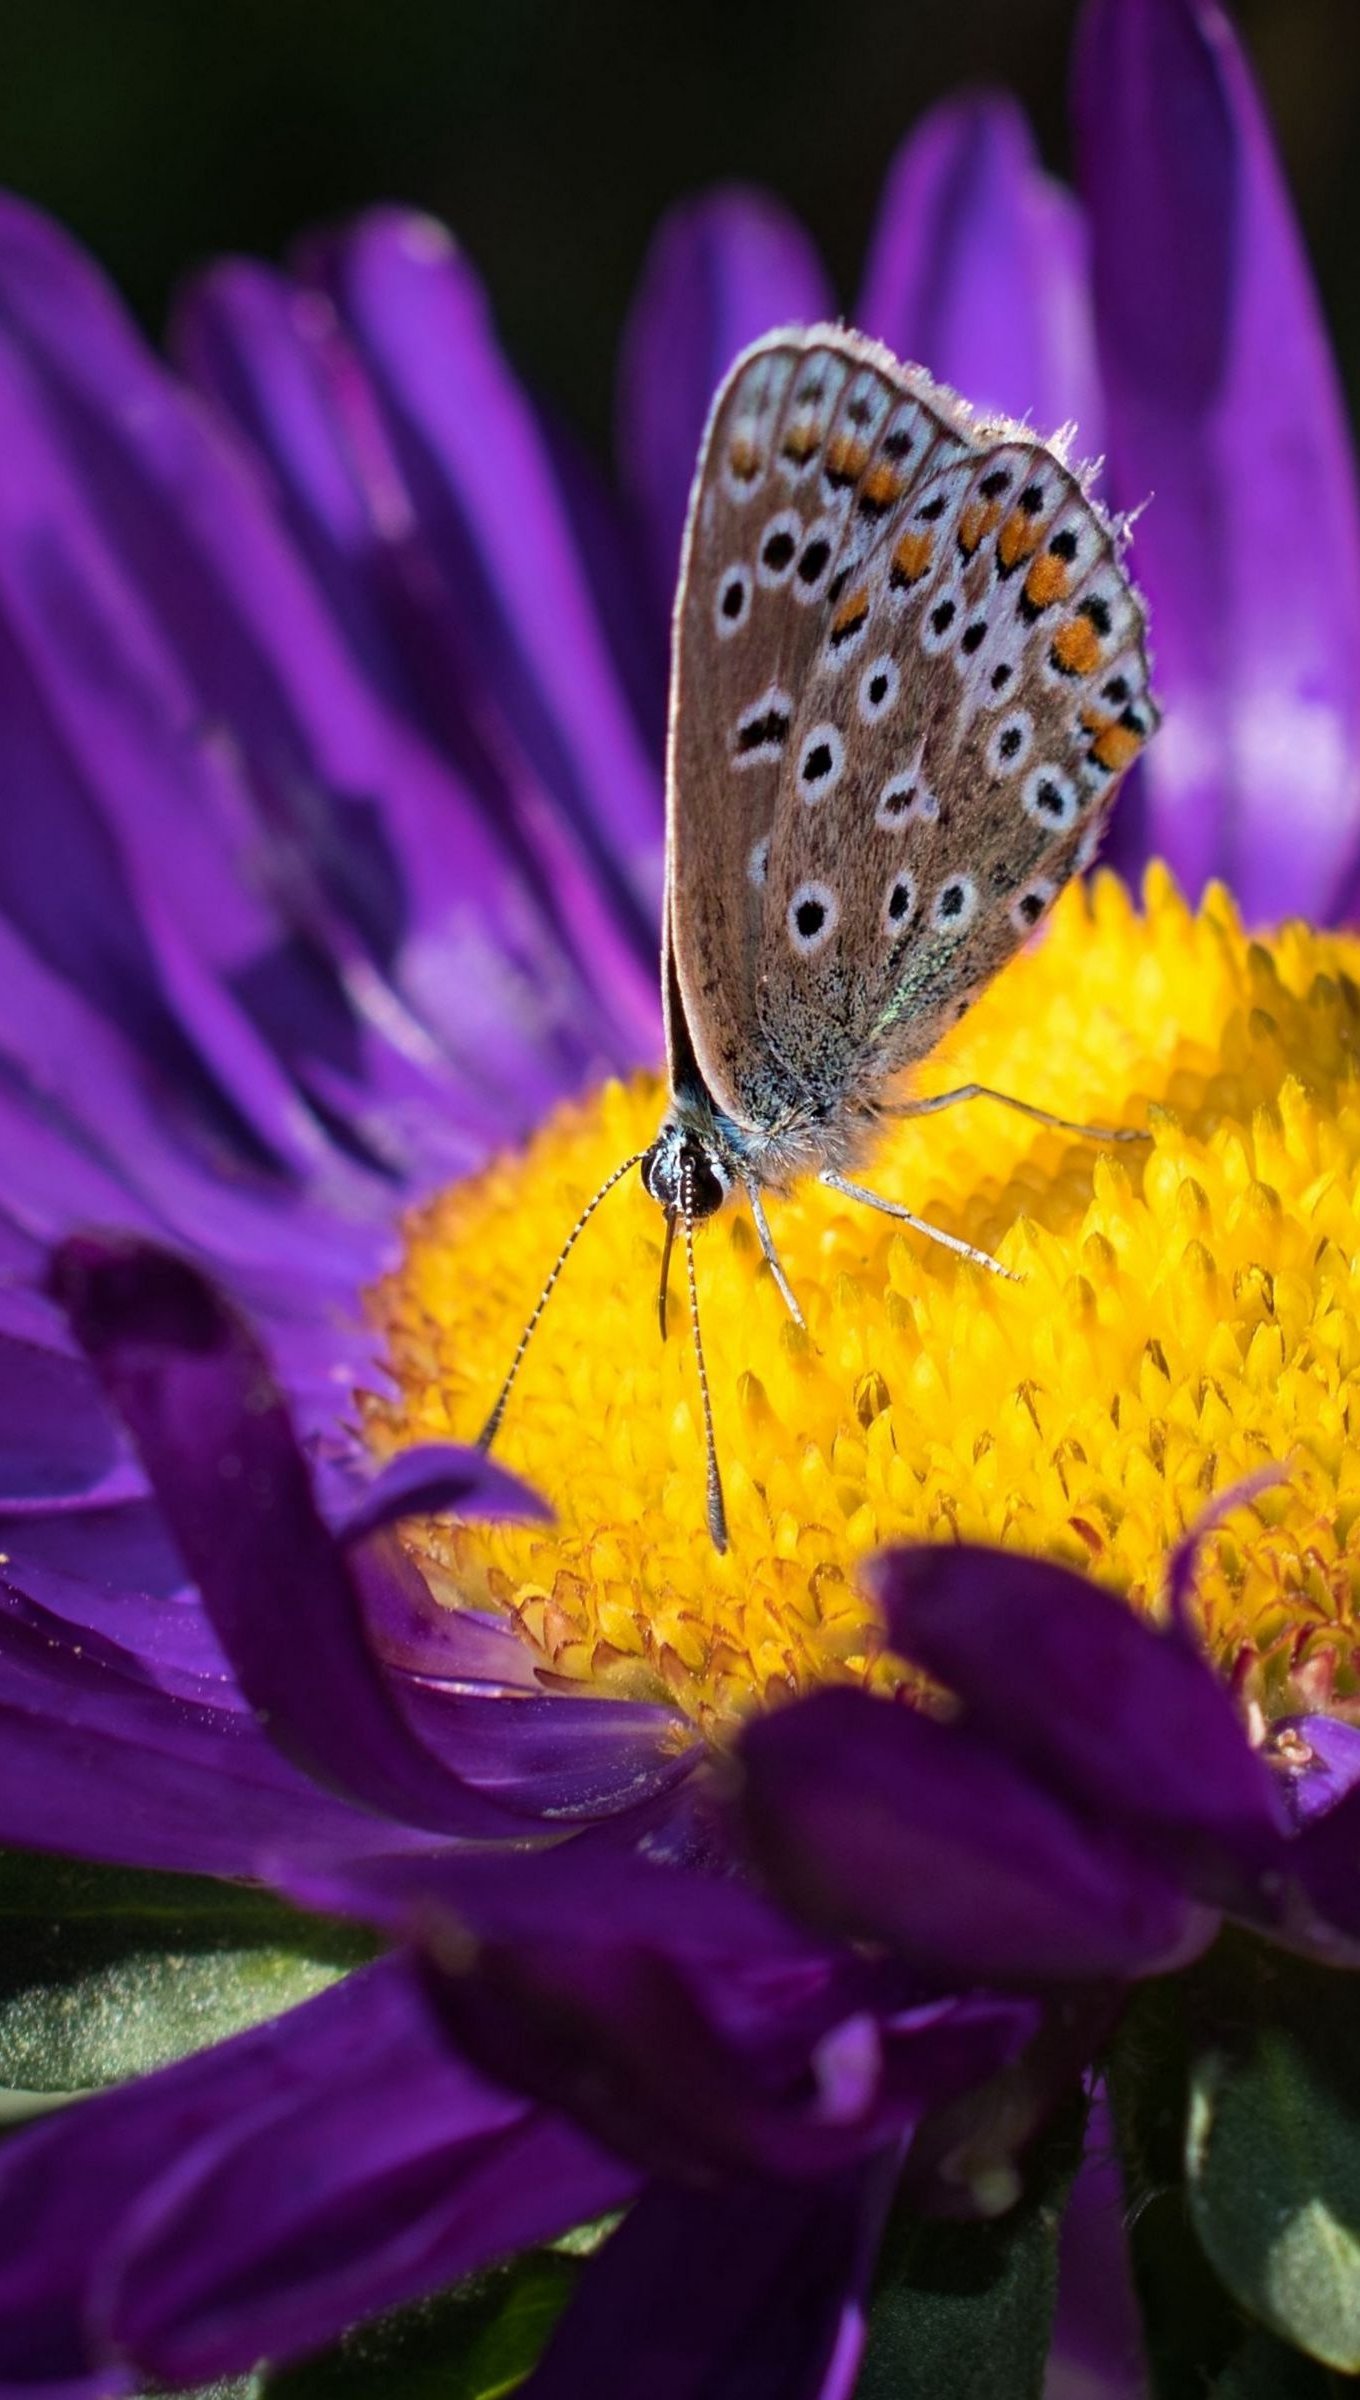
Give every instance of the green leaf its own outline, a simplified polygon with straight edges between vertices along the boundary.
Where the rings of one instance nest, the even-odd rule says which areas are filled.
[[[230,2035],[308,1998],[374,1952],[366,1934],[294,1911],[261,1889],[202,1879],[109,1868],[30,1854],[0,1854],[0,2082],[13,2096],[0,2110],[0,2126],[42,2102],[136,2075]]]
[[[1242,2306],[1298,2348],[1331,2367],[1360,2372],[1360,2008],[1353,1977],[1239,1943],[1232,1947],[1240,1968],[1232,1996],[1236,2008],[1196,2056],[1191,2077],[1187,2173],[1193,2219],[1207,2255]]]
[[[1205,2400],[1341,2400],[1346,2387],[1329,2368],[1291,2348],[1263,2329],[1257,2329],[1211,2388]]]
[[[1211,2268],[1192,2227],[1184,2165],[1191,2065],[1200,2013],[1201,1976],[1181,1975],[1143,1985],[1132,1995],[1108,2060],[1107,2081],[1120,2150],[1133,2276],[1141,2313],[1150,2381],[1157,2400],[1203,2400],[1209,2382],[1239,2350],[1246,2329],[1243,2316]]]
[[[1026,2159],[1024,2196],[1005,2215],[989,2222],[961,2224],[922,2219],[903,2208],[894,2212],[883,2256],[855,2400],[1037,2400],[1042,2392],[1052,2324],[1062,2212],[1080,2154],[1084,2109],[1068,2111]]]
[[[580,2270],[576,2262],[558,2252],[532,2251],[452,2292],[391,2315],[348,2336],[326,2353],[295,2367],[266,2375],[261,2400],[416,2400],[501,2400],[529,2375],[572,2292]]]

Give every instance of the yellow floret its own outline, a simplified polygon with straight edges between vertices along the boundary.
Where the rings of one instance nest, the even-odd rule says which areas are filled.
[[[809,1330],[791,1324],[739,1204],[698,1230],[698,1286],[733,1542],[719,1558],[704,1533],[702,1445],[694,1355],[677,1275],[667,1343],[655,1323],[662,1216],[632,1175],[610,1196],[570,1262],[517,1382],[497,1453],[551,1499],[558,1521],[525,1531],[442,1521],[415,1528],[413,1545],[440,1598],[510,1610],[552,1674],[630,1693],[663,1694],[710,1728],[830,1677],[890,1680],[855,1572],[864,1553],[890,1540],[981,1540],[1071,1563],[1146,1606],[1157,1606],[1169,1549],[1222,1489],[1270,1461],[1287,1479],[1235,1514],[1206,1544],[1199,1599],[1212,1652],[1268,1706],[1355,1692],[1360,1478],[1350,1419],[1360,1385],[1357,1191],[1360,1186],[1360,941],[1291,924],[1269,941],[1247,939],[1223,890],[1192,915],[1163,870],[1151,870],[1141,911],[1112,875],[1066,893],[1042,939],[1004,973],[918,1078],[922,1094],[978,1080],[1079,1120],[1151,1128],[1151,1144],[1103,1150],[980,1100],[892,1130],[864,1179],[941,1228],[992,1252],[1023,1279],[1006,1283],[811,1182],[768,1213]],[[559,1110],[529,1145],[412,1218],[403,1267],[374,1294],[397,1394],[364,1402],[373,1448],[476,1436],[564,1232],[613,1164],[651,1138],[665,1100],[658,1078],[645,1075]]]

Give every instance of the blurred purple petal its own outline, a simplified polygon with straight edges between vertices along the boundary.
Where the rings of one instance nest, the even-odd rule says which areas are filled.
[[[591,2266],[537,2369],[520,2389],[526,2400],[706,2400],[850,2400],[863,2344],[868,2283],[891,2190],[890,2165],[877,2161],[853,2174],[804,2188],[746,2182],[715,2193],[652,2185]]]
[[[395,209],[373,212],[339,242],[309,255],[307,271],[324,280],[378,402],[383,433],[415,509],[455,632],[464,681],[495,713],[495,739],[521,754],[543,789],[545,829],[556,815],[559,841],[568,828],[597,878],[602,896],[598,937],[623,966],[622,939],[633,945],[634,982],[620,984],[620,1004],[632,1006],[639,1029],[654,1024],[653,969],[662,851],[661,793],[612,665],[539,429],[498,348],[482,288],[451,237],[431,220]]]
[[[958,1695],[970,1723],[1045,1788],[1062,1794],[1086,1823],[1121,1824],[1131,1835],[1148,1836],[1157,1857],[1198,1867],[1201,1879],[1236,1889],[1251,1867],[1278,1869],[1286,1820],[1272,1776],[1251,1749],[1233,1702],[1209,1663],[1178,1634],[1154,1630],[1129,1605],[1082,1577],[1043,1561],[986,1549],[937,1547],[891,1550],[872,1562],[869,1583],[885,1614],[890,1642]],[[1202,1896],[1227,1901],[1226,1888]]]
[[[405,1858],[281,1863],[279,1880],[301,1902],[365,1918],[390,1936],[420,1941],[440,1974],[444,2010],[461,2046],[489,2073],[570,2109],[599,2139],[661,2172],[822,2174],[903,2133],[954,2093],[986,2080],[1015,2057],[1036,2029],[1033,2004],[982,1996],[921,2002],[899,1971],[865,1963],[844,1947],[817,1943],[732,1878],[658,1866],[589,1842],[513,1859],[442,1854],[415,1865]]]
[[[173,342],[191,377],[234,419],[269,470],[278,507],[338,615],[357,670],[445,751],[462,777],[457,803],[462,814],[481,804],[460,837],[462,886],[484,883],[475,866],[489,827],[507,845],[526,898],[515,937],[525,966],[585,1065],[627,1056],[622,1026],[637,1002],[637,964],[591,894],[589,877],[557,828],[555,849],[548,848],[541,792],[520,770],[512,727],[500,726],[482,665],[469,655],[466,597],[447,575],[408,487],[377,389],[327,293],[252,262],[229,259],[191,283],[177,311]],[[446,1025],[447,999],[440,1005],[438,957],[431,952],[420,993],[422,1008]],[[555,977],[548,944],[535,939],[528,895],[552,923],[563,952]],[[535,1005],[527,983],[514,1004],[522,1014]],[[433,858],[421,866],[426,878],[439,870]]]
[[[396,1959],[359,1972],[291,2014],[147,2078],[72,2108],[8,2142],[0,2159],[0,2381],[6,2391],[69,2393],[137,2387],[153,2376],[189,2382],[247,2367],[263,2353],[286,2358],[335,2336],[357,2317],[409,2300],[627,2199],[632,2179],[565,2126],[484,2083],[449,2051],[409,1962]]]
[[[715,391],[737,353],[750,342],[781,325],[817,323],[835,314],[835,303],[823,268],[808,234],[774,198],[757,190],[734,186],[711,191],[671,208],[653,237],[623,337],[618,386],[618,442],[621,479],[639,514],[658,605],[658,633],[667,626],[679,563],[682,530],[699,444]]]
[[[505,1834],[511,1827],[500,1811],[467,1790],[412,1733],[367,1645],[359,1596],[340,1549],[319,1516],[284,1404],[252,1334],[192,1269],[163,1251],[87,1238],[67,1242],[54,1261],[52,1284],[118,1413],[129,1427],[167,1520],[248,1699],[278,1744],[324,1784],[401,1821],[461,1834]]]
[[[747,1725],[741,1739],[746,1825],[759,1865],[780,1897],[805,1919],[839,1935],[885,1942],[923,1969],[958,1982],[984,1977],[1005,1983],[1150,1974],[1194,1956],[1211,1937],[1217,1920],[1187,1903],[1176,1882],[1139,1855],[1113,1830],[1069,1812],[999,1754],[994,1741],[849,1689],[828,1689]]]
[[[1100,361],[1106,385],[1111,482],[1123,507],[1152,501],[1138,527],[1134,564],[1148,599],[1165,725],[1115,818],[1114,856],[1131,863],[1160,850],[1193,898],[1211,874],[1226,877],[1249,920],[1273,922],[1295,911],[1326,918],[1354,875],[1360,850],[1360,514],[1352,450],[1325,331],[1273,142],[1236,38],[1214,0],[1091,0],[1078,39],[1075,104],[1082,182],[1090,214]]]
[[[1138,2307],[1133,2285],[1126,2218],[1127,2205],[1110,2110],[1102,2087],[1096,2091],[1088,2118],[1081,2164],[1070,2194],[1062,2226],[1056,2308],[1043,2400],[1147,2400],[1148,2384]]]
[[[1028,418],[1042,436],[1075,419],[1079,456],[1096,457],[1103,446],[1104,433],[1087,274],[1087,243],[1079,209],[1069,194],[1042,171],[1023,112],[1005,95],[980,94],[939,104],[914,129],[890,166],[859,304],[860,327],[962,394],[978,411]]]

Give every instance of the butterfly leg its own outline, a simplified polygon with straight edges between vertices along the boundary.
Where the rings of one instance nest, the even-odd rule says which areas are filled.
[[[891,1202],[831,1170],[822,1170],[819,1180],[842,1195],[862,1203],[903,1223],[940,1245],[1006,1279],[1018,1282],[1024,1280],[984,1251],[929,1224],[899,1204]]]
[[[978,1098],[986,1098],[1002,1104],[1040,1124],[1080,1137],[1113,1142],[1149,1141],[1151,1133],[1139,1128],[1117,1128],[1068,1120],[1012,1095],[978,1084],[969,1084],[943,1093],[888,1106],[882,1113],[904,1118],[933,1114],[957,1104]]]
[[[796,1296],[788,1280],[775,1248],[758,1187],[753,1181],[747,1181],[745,1188],[763,1254],[778,1288],[793,1319],[800,1329],[806,1330],[805,1321]]]

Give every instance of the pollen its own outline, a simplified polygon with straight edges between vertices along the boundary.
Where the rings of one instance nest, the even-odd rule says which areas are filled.
[[[978,1081],[1078,1121],[1148,1130],[1150,1141],[1116,1146],[1047,1129],[985,1098],[892,1125],[859,1175],[872,1188],[999,1259],[1018,1280],[1005,1281],[811,1181],[767,1203],[774,1239],[807,1321],[805,1332],[788,1315],[741,1204],[696,1229],[698,1295],[732,1540],[720,1557],[705,1534],[702,1416],[683,1271],[674,1276],[665,1342],[657,1325],[663,1219],[634,1174],[619,1183],[574,1252],[530,1346],[499,1437],[498,1455],[548,1497],[556,1521],[524,1529],[438,1519],[407,1530],[438,1599],[512,1616],[549,1678],[622,1694],[664,1696],[718,1738],[746,1713],[835,1678],[888,1687],[896,1679],[857,1576],[864,1555],[885,1543],[977,1541],[1059,1560],[1159,1613],[1170,1551],[1221,1493],[1267,1466],[1280,1480],[1239,1500],[1203,1542],[1196,1601],[1211,1654],[1267,1712],[1360,1698],[1360,1082],[1360,941],[1291,924],[1267,941],[1246,938],[1221,888],[1194,914],[1155,867],[1138,906],[1113,875],[1066,891],[1041,939],[1012,963],[917,1076],[920,1096]],[[559,1110],[528,1144],[410,1218],[401,1266],[371,1295],[391,1382],[362,1406],[372,1449],[476,1438],[566,1230],[614,1165],[652,1138],[666,1095],[644,1074]]]

